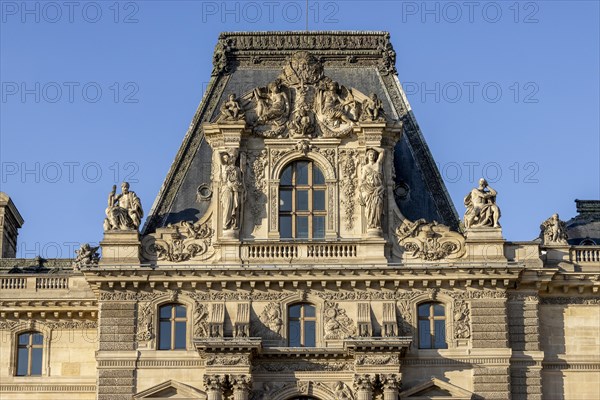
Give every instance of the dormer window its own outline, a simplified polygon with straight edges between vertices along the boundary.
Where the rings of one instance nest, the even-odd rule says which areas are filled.
[[[280,203],[279,212],[280,239],[321,239],[325,237],[325,221],[327,213],[325,208],[326,200],[326,187],[324,175],[318,167],[312,161],[297,161],[287,166],[280,177],[279,196]]]

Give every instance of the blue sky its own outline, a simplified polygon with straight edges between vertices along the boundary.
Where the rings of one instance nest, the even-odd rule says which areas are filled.
[[[107,195],[113,185],[127,179],[141,198],[147,215],[184,136],[211,74],[213,49],[220,31],[304,30],[306,26],[305,1],[80,1],[1,1],[0,56],[0,126],[1,190],[10,194],[26,221],[19,235],[19,256],[70,257],[75,243],[100,241]],[[600,199],[599,1],[452,2],[423,1],[309,1],[308,17],[310,30],[389,30],[396,51],[399,77],[458,211],[463,215],[462,199],[480,176],[486,176],[499,195],[504,235],[509,240],[531,240],[539,234],[539,223],[556,211],[565,220],[575,215],[574,199]]]

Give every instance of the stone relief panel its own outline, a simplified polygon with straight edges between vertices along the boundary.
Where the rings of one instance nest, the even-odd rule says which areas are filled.
[[[344,208],[344,218],[345,228],[348,230],[353,230],[355,219],[355,207],[356,201],[355,196],[358,183],[357,170],[358,150],[350,149],[349,150],[340,150],[340,176],[341,182],[340,186],[341,198],[341,203]]]
[[[248,152],[246,171],[246,187],[249,189],[250,211],[255,226],[260,226],[262,222],[262,219],[266,203],[266,188],[267,186],[266,179],[268,163],[268,155],[267,150],[263,150],[257,151]]]
[[[214,253],[212,242],[214,231],[211,227],[212,222],[209,218],[207,221],[194,223],[187,221],[183,221],[175,225],[160,229],[155,233],[145,236],[142,240],[142,254],[146,260],[153,261],[166,261],[178,263],[194,260],[200,261],[210,258]]]
[[[324,339],[327,340],[343,339],[357,334],[355,324],[353,320],[349,318],[345,310],[339,307],[339,304],[326,300],[323,313],[324,315]]]
[[[454,335],[455,339],[468,339],[471,337],[470,314],[470,308],[469,303],[463,300],[454,300],[454,314],[453,318],[454,322]]]
[[[415,259],[427,261],[435,261],[443,259],[455,259],[460,258],[466,254],[465,239],[461,234],[451,231],[449,227],[434,222],[428,223],[424,219],[420,219],[414,222],[406,220],[397,228],[395,233],[398,243],[405,251],[404,256],[408,259]]]
[[[252,335],[264,338],[265,339],[275,339],[277,340],[282,339],[282,326],[283,328],[282,312],[280,303],[272,302],[265,307],[259,317],[259,324],[252,324],[251,329]]]

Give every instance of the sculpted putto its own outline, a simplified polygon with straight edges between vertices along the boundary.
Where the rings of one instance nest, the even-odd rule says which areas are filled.
[[[359,198],[360,204],[365,207],[365,213],[368,229],[380,229],[382,220],[384,195],[384,181],[382,168],[382,164],[386,150],[377,147],[377,148],[368,149],[366,155],[366,163],[362,168],[359,190],[360,197]]]
[[[221,118],[226,121],[236,121],[244,119],[244,112],[237,99],[236,100],[236,95],[232,93],[229,96],[227,101],[223,103],[220,109],[221,114]]]
[[[236,165],[237,151],[233,150],[229,150],[220,153],[221,167],[221,193],[220,198],[222,206],[222,221],[224,230],[239,229],[241,220],[241,212],[244,194],[244,189],[242,173],[240,168]]]
[[[568,237],[566,231],[566,227],[564,222],[560,220],[559,215],[555,213],[549,218],[541,224],[540,229],[541,230],[540,237],[545,245],[552,244],[567,244]]]
[[[497,193],[494,189],[490,187],[485,179],[481,178],[478,187],[473,189],[464,199],[464,203],[467,209],[464,216],[464,223],[466,228],[481,227],[488,227],[499,228],[500,209],[496,204],[496,199]]]
[[[363,111],[361,116],[361,120],[372,121],[377,121],[383,118],[383,104],[382,102],[375,93],[372,93],[368,99],[363,102]]]
[[[113,186],[108,198],[108,206],[105,212],[106,216],[104,223],[104,231],[117,230],[138,230],[143,215],[143,211],[140,199],[133,191],[129,191],[129,183],[123,182],[121,188],[123,193],[116,195],[116,185]]]

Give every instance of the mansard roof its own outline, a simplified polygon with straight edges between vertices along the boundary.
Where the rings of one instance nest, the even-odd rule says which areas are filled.
[[[319,59],[323,64],[326,75],[346,86],[354,88],[363,93],[375,93],[382,100],[385,113],[395,119],[404,122],[404,134],[395,149],[394,161],[397,189],[396,201],[404,216],[412,220],[424,219],[435,220],[454,229],[458,228],[458,216],[399,81],[395,67],[396,55],[391,43],[389,33],[366,31],[359,32],[337,31],[315,32],[255,32],[221,33],[213,57],[214,70],[206,91],[168,174],[154,203],[144,227],[144,234],[153,232],[158,228],[182,221],[198,221],[207,210],[210,203],[199,201],[198,189],[202,185],[210,184],[212,151],[202,134],[202,124],[214,120],[219,113],[220,106],[231,92],[241,96],[276,79],[289,56],[299,51],[308,51]]]

